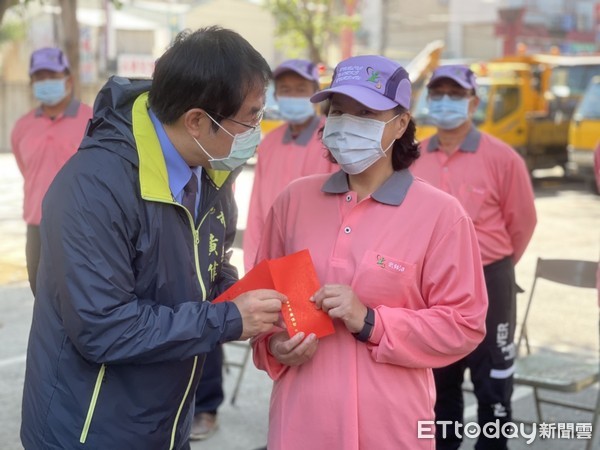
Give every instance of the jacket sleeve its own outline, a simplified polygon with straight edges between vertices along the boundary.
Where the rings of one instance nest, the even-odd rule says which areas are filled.
[[[221,343],[239,338],[242,330],[241,318],[236,306],[230,302],[214,305],[207,302],[174,302],[174,307],[158,304],[151,298],[139,298],[134,294],[135,276],[132,262],[136,255],[136,240],[139,217],[136,213],[139,207],[139,192],[129,188],[119,189],[125,185],[122,180],[130,175],[124,171],[115,169],[116,164],[90,164],[89,158],[81,160],[81,151],[67,166],[78,164],[78,171],[66,170],[56,182],[44,201],[42,233],[43,251],[51,255],[53,276],[48,280],[50,284],[55,283],[58,296],[56,308],[68,337],[84,358],[96,363],[133,363],[140,364],[186,359],[211,350]]]
[[[421,293],[428,307],[418,310],[380,306],[376,308],[375,326],[368,344],[372,356],[375,361],[415,368],[442,367],[456,361],[470,353],[483,340],[485,333],[485,318],[487,311],[487,294],[478,244],[471,220],[464,215],[428,250],[422,271]]]
[[[251,340],[251,344],[253,349],[253,360],[257,368],[266,372],[272,380],[277,380],[288,370],[289,366],[283,365],[273,356],[269,350],[269,339],[276,331],[270,331],[270,332],[258,335]],[[279,223],[275,217],[274,206],[271,210],[266,220],[261,241],[257,253],[256,261],[259,262],[265,259],[277,258],[285,255],[285,250],[283,237]]]
[[[507,230],[510,237],[513,248],[513,261],[516,265],[524,253],[532,237],[537,221],[533,190],[531,180],[525,164],[522,158],[513,151],[509,165],[502,173],[502,192],[501,207]]]

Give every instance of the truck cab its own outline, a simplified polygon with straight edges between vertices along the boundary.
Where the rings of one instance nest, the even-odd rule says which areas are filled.
[[[594,177],[594,151],[600,143],[600,76],[594,76],[588,85],[583,96],[577,106],[574,113],[570,124],[568,144],[568,162],[567,169],[569,175],[581,176],[588,181],[592,182]]]
[[[500,139],[515,148],[523,157],[529,170],[566,166],[568,161],[567,148],[571,116],[587,82],[593,75],[600,73],[600,57],[589,57],[542,55],[515,55],[477,64],[471,64],[471,68],[478,76],[478,96],[481,102],[473,120],[479,129]],[[412,111],[417,127],[417,139],[421,140],[433,134],[435,129],[428,118],[427,103],[427,92],[423,89]]]

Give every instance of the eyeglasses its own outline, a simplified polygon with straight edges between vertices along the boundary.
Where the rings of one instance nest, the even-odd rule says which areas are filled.
[[[256,124],[254,125],[250,125],[233,119],[222,115],[213,111],[207,110],[206,111],[224,120],[227,120],[250,129],[254,130],[258,127],[259,127],[262,121],[265,111],[264,107],[262,110],[260,110],[257,116]]]
[[[443,99],[443,97],[447,95],[451,100],[456,101],[462,100],[472,96],[472,94],[468,92],[460,92],[462,93],[454,92],[430,92],[427,97],[432,100],[438,101]]]

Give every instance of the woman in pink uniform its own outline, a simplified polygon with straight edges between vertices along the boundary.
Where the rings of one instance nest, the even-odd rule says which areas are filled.
[[[408,168],[420,153],[414,139],[415,127],[409,115],[411,87],[406,70],[390,60],[379,56],[360,56],[347,59],[336,66],[331,87],[312,96],[312,102],[332,101],[323,132],[323,142],[341,168],[339,173],[309,176],[291,183],[275,201],[266,223],[257,259],[278,257],[309,248],[322,286],[310,299],[334,320],[335,333],[318,341],[314,335],[290,335],[278,328],[253,340],[255,364],[274,380],[269,421],[268,450],[363,450],[434,449],[434,420],[435,386],[431,369],[454,362],[471,352],[484,337],[487,297],[478,246],[471,220],[454,198],[411,176]]]

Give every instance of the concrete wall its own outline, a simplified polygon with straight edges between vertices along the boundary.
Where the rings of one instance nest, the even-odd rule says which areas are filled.
[[[387,30],[381,38],[386,42],[386,56],[400,60],[410,59],[432,41],[439,39],[446,41],[444,57],[463,58],[488,58],[498,56],[500,49],[500,39],[494,35],[494,28],[497,15],[497,4],[483,0],[420,0],[415,2],[403,0],[383,0],[382,7]]]
[[[250,3],[245,0],[212,0],[202,4],[190,10],[184,18],[184,24],[186,28],[195,29],[205,26],[216,25],[232,29],[239,33],[253,45],[263,56],[272,67],[277,64],[274,44],[275,22],[271,14],[260,5]]]
[[[411,59],[431,41],[439,39],[446,40],[448,27],[448,2],[443,0],[420,0],[416,1],[398,0],[389,0],[384,4],[383,13],[386,20],[387,36],[382,37],[385,43],[385,55],[391,58],[401,60]]]

